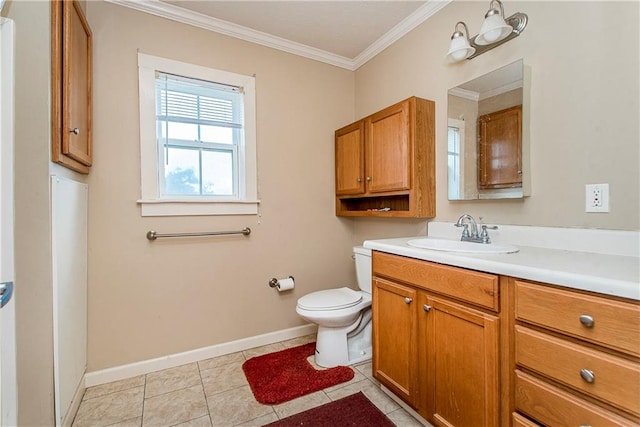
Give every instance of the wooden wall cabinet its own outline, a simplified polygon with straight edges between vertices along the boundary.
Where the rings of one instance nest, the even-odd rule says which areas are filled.
[[[411,97],[354,123],[335,131],[335,150],[336,216],[435,217],[435,102],[415,97]]]
[[[518,105],[507,109],[480,116],[478,120],[478,133],[479,137],[478,154],[478,189],[522,188],[522,106]]]
[[[497,426],[500,422],[500,357],[499,280],[496,276],[373,251],[373,376],[402,399],[428,421],[436,425],[459,426]]]
[[[52,27],[52,160],[80,173],[87,174],[92,163],[92,137],[91,132],[92,110],[92,33],[79,3],[75,0],[53,0],[51,4]]]
[[[514,326],[515,374],[515,408],[517,415],[545,425],[590,425],[637,426],[640,420],[640,304],[632,302],[514,279],[515,295]]]

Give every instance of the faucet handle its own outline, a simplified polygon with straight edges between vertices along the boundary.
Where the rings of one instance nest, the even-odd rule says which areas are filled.
[[[463,231],[462,232],[462,239],[470,237],[469,236],[468,224],[464,223],[457,223],[453,225],[457,227],[464,227]]]
[[[488,226],[484,224],[482,226],[482,231],[480,235],[480,237],[482,241],[482,243],[490,243],[490,239],[488,234],[487,229],[491,229],[494,230],[498,229],[498,226],[494,225],[495,226]]]

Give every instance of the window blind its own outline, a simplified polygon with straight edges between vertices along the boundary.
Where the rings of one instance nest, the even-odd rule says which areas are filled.
[[[243,93],[242,88],[178,76],[160,72],[156,72],[156,116],[158,121],[196,124],[239,129],[243,128],[242,99]]]

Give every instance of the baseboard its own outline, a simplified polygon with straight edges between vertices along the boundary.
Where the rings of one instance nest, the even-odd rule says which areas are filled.
[[[318,325],[308,324],[303,326],[282,330],[247,338],[166,356],[92,372],[85,374],[84,387],[89,387],[129,378],[153,372],[228,354],[303,336],[315,333]]]
[[[78,410],[83,397],[84,393],[86,389],[85,380],[83,376],[78,385],[72,401],[62,421],[62,427],[71,427],[76,414]]]

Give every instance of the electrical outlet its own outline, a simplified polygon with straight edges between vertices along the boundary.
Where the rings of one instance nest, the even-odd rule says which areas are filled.
[[[609,184],[587,184],[585,187],[585,212],[597,212],[604,213],[609,212]]]

